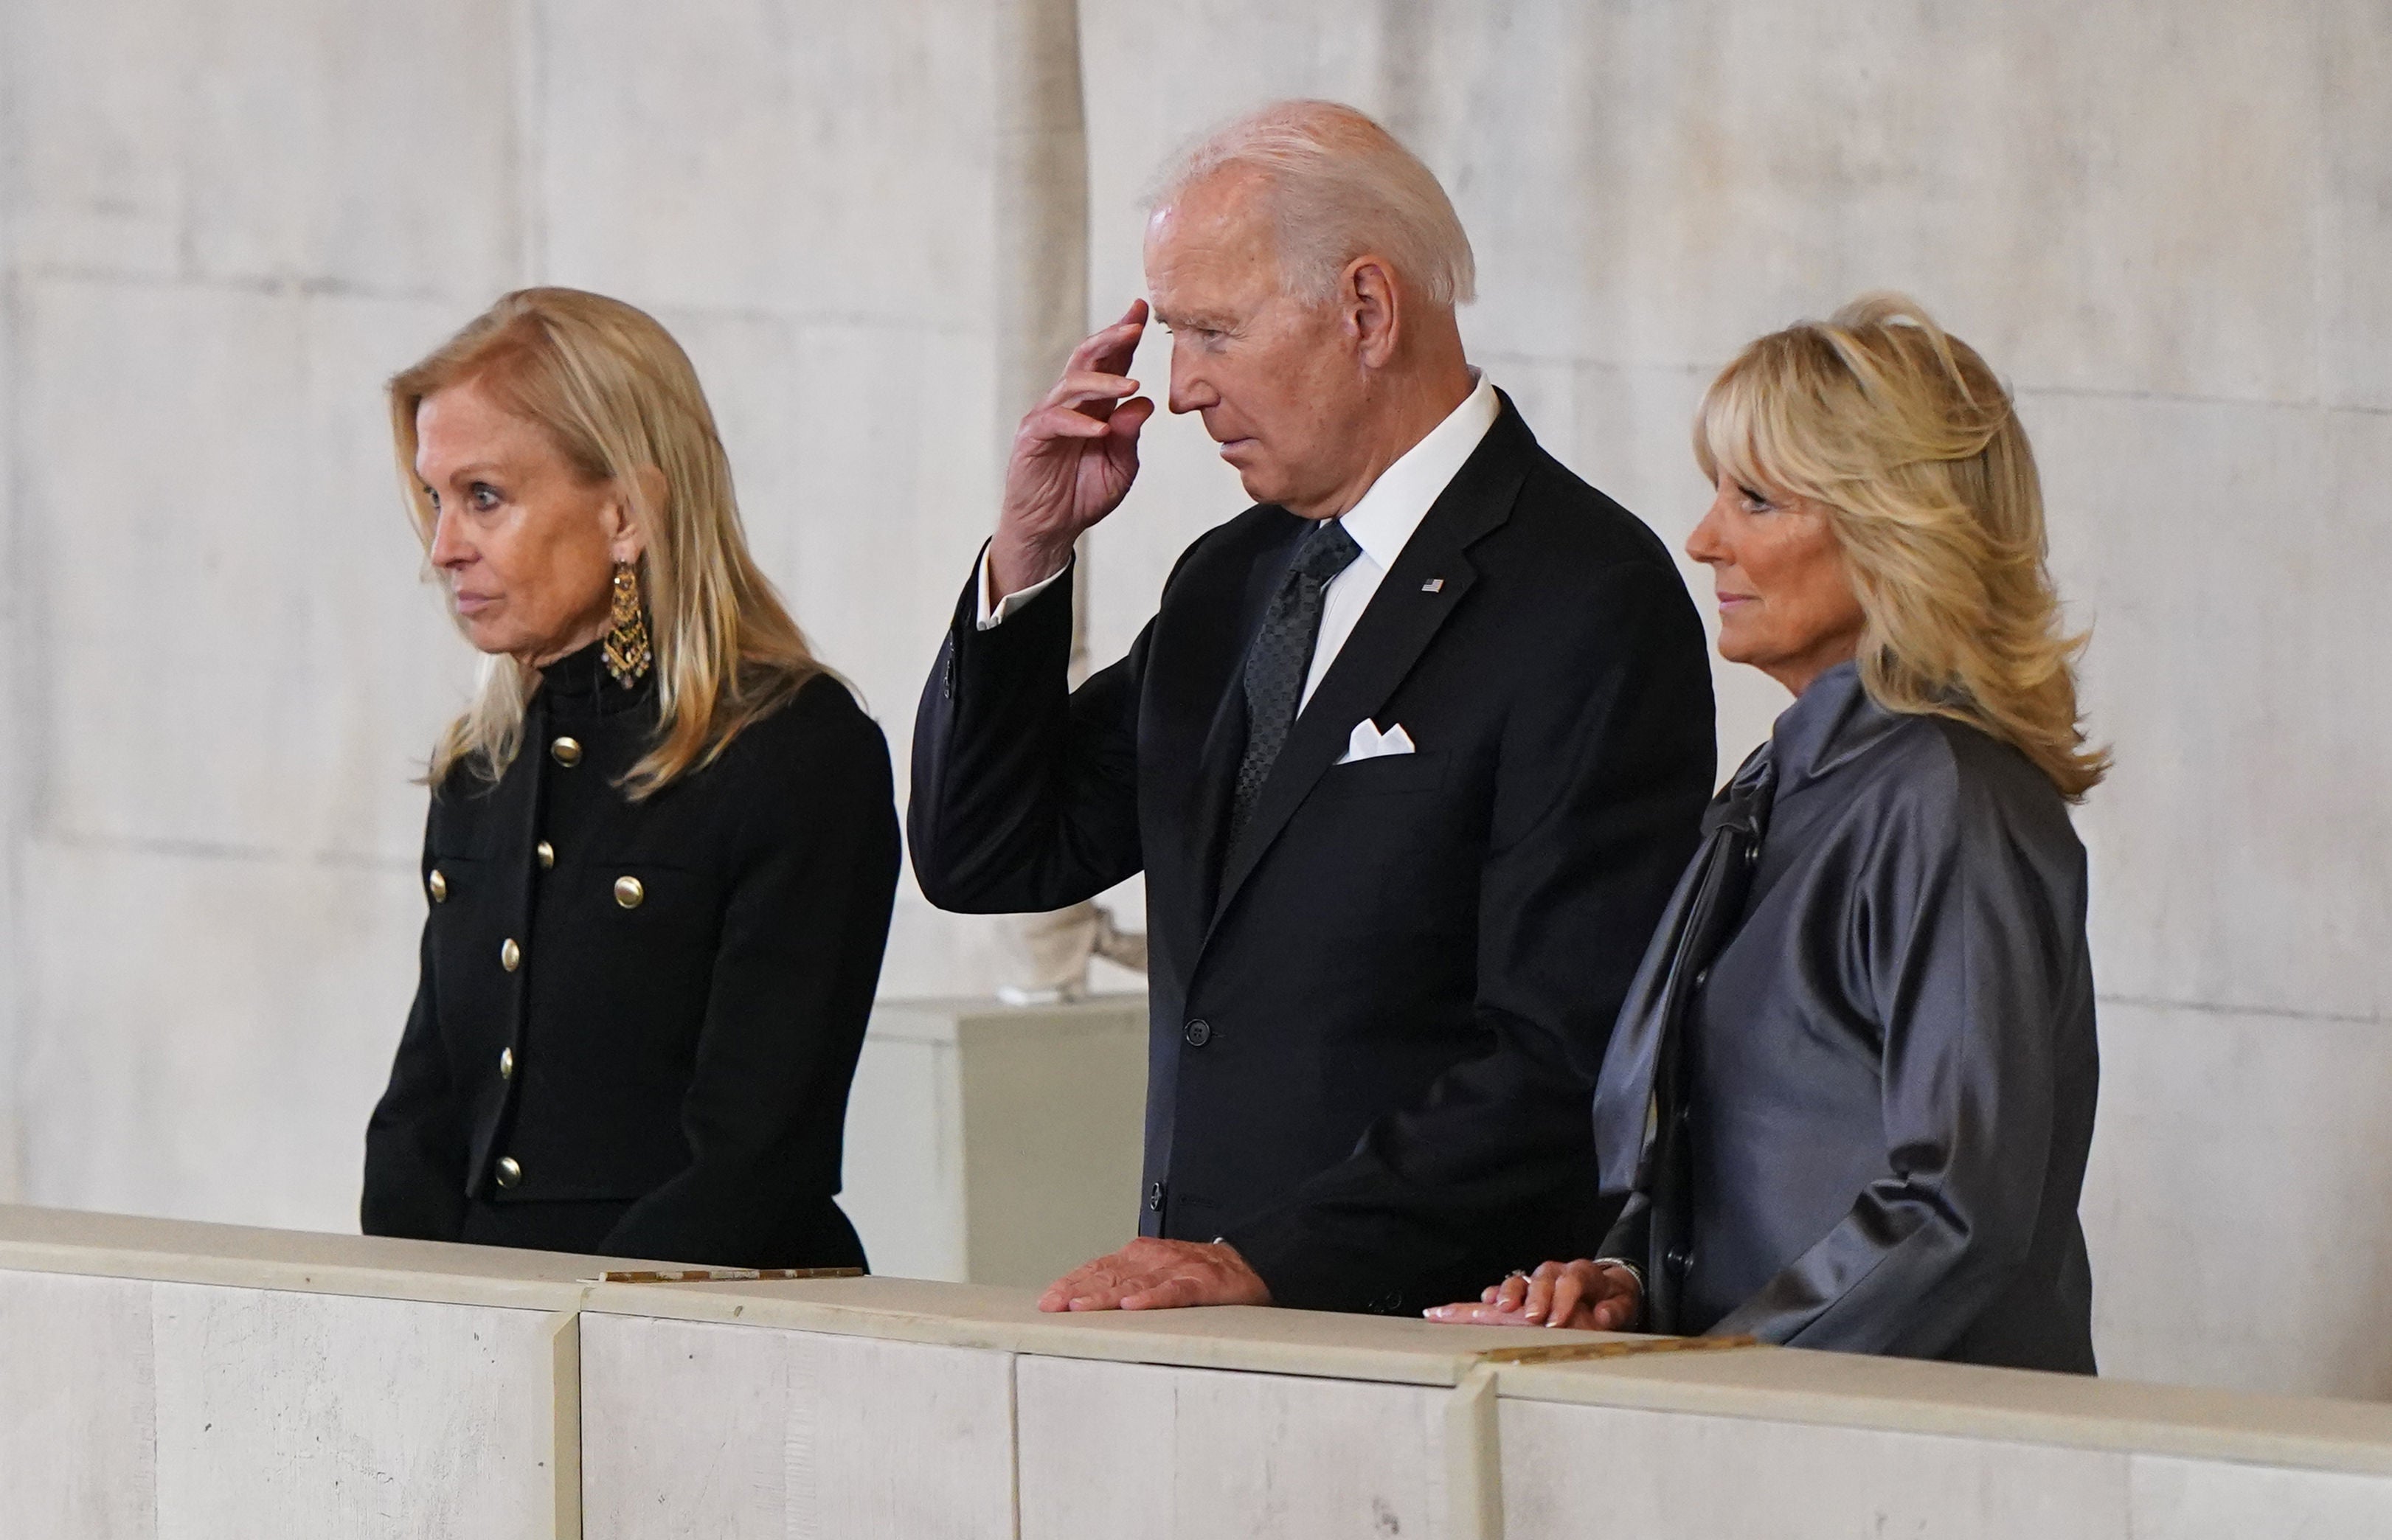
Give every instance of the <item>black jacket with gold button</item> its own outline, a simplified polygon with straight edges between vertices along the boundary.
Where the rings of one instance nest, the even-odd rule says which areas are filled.
[[[362,1220],[366,1233],[509,1244],[734,1266],[860,1265],[861,1245],[837,1207],[845,1106],[886,946],[899,853],[889,758],[881,732],[837,680],[820,676],[734,738],[715,762],[634,803],[618,783],[650,745],[656,719],[654,674],[628,691],[604,674],[595,645],[550,667],[526,710],[524,747],[495,786],[462,770],[433,793],[423,861],[428,899],[419,988],[386,1091],[368,1128]]]

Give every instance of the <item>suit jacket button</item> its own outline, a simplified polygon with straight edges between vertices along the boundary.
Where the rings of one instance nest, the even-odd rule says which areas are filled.
[[[1187,1022],[1183,1034],[1185,1042],[1192,1047],[1203,1047],[1212,1038],[1212,1029],[1207,1021],[1201,1018]]]
[[[1675,1272],[1684,1273],[1688,1269],[1691,1260],[1689,1252],[1683,1248],[1670,1249],[1664,1258],[1667,1267]]]
[[[537,843],[536,852],[539,864],[543,870],[553,868],[555,857],[553,847],[549,841],[543,839]]]
[[[621,908],[628,910],[638,908],[644,899],[644,887],[636,876],[623,875],[615,882],[613,890],[615,899]]]
[[[431,898],[435,903],[444,902],[448,894],[448,885],[444,874],[436,868],[429,874],[426,885]]]
[[[501,1157],[496,1164],[495,1178],[497,1184],[502,1188],[512,1188],[518,1184],[522,1178],[522,1170],[518,1162],[512,1157]]]
[[[1159,1211],[1163,1206],[1164,1191],[1164,1184],[1159,1181],[1151,1184],[1147,1195],[1147,1207],[1151,1211]]]
[[[511,1047],[502,1048],[499,1060],[499,1072],[503,1080],[511,1079],[514,1062]]]
[[[576,739],[569,736],[559,736],[552,742],[551,754],[557,763],[567,768],[577,765],[582,757],[582,747]]]
[[[510,938],[503,940],[500,952],[500,960],[503,970],[512,973],[518,968],[521,958],[521,949],[514,938]]]

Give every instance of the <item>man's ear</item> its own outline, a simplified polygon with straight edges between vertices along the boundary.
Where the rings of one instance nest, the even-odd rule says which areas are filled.
[[[627,499],[619,497],[610,500],[610,554],[617,563],[635,563],[644,550],[645,530]],[[665,512],[669,497],[669,485],[660,469],[654,466],[643,466],[634,472],[641,499],[655,516]]]
[[[1355,339],[1360,361],[1370,368],[1384,368],[1395,356],[1399,343],[1402,319],[1399,292],[1389,265],[1381,256],[1367,252],[1349,263],[1342,275],[1341,300],[1346,327]]]

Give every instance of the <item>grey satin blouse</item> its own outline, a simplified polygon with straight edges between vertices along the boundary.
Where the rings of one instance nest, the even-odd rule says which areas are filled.
[[[1651,1330],[1754,1336],[1788,1345],[2091,1373],[2090,1270],[2076,1211],[2094,1118],[2098,1073],[2084,851],[2053,784],[2016,750],[1954,720],[1881,710],[1848,663],[1814,680],[1706,818],[1706,842],[1667,912],[1610,1043],[1595,1103],[1604,1190],[1630,1199],[1603,1252],[1644,1262]]]

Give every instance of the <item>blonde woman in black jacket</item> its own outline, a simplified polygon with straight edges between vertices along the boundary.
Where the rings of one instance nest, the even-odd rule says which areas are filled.
[[[886,944],[899,853],[889,761],[881,732],[809,648],[747,550],[716,426],[687,357],[656,321],[621,302],[566,289],[511,294],[389,387],[396,451],[417,525],[464,636],[488,656],[482,691],[436,746],[422,874],[428,906],[417,996],[367,1139],[362,1219],[366,1233],[732,1265],[861,1265],[862,1246],[837,1205],[845,1104]]]

